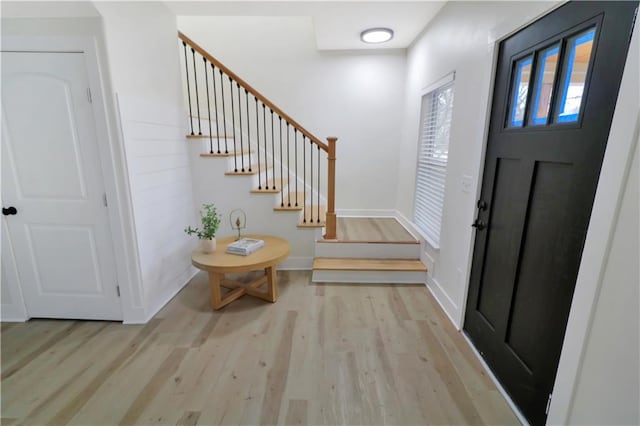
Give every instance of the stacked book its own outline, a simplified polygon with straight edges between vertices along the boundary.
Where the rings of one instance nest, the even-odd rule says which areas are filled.
[[[245,256],[250,254],[254,252],[264,246],[264,241],[262,240],[247,238],[243,238],[228,245],[226,252],[232,254],[241,255]]]

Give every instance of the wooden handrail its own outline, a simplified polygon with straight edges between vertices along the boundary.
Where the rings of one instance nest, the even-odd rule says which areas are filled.
[[[259,100],[266,106],[275,112],[281,117],[300,131],[304,135],[326,152],[329,153],[329,146],[322,141],[307,130],[258,91],[228,68],[182,32],[178,31],[178,37],[205,58],[216,66]]]

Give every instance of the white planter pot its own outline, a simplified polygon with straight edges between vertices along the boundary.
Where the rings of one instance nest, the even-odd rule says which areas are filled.
[[[216,240],[214,237],[213,239],[207,240],[201,240],[201,249],[203,253],[207,254],[215,252],[216,248]]]

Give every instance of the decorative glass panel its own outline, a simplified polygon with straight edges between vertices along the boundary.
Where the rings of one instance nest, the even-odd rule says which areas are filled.
[[[511,79],[515,82],[513,86],[509,119],[509,127],[521,127],[523,123],[528,91],[532,68],[532,55],[517,62],[515,68],[515,79]]]
[[[578,120],[585,83],[586,77],[593,48],[593,44],[595,33],[595,29],[591,29],[571,38],[567,41],[566,70],[561,88],[561,93],[560,103],[558,108],[557,121],[561,123],[568,122],[574,122]]]
[[[550,104],[552,96],[559,55],[559,46],[555,45],[539,53],[537,64],[536,81],[533,104],[533,111],[531,115],[531,123],[535,125],[542,125],[547,124]]]

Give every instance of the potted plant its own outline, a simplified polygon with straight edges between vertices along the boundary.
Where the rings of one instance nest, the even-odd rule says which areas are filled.
[[[215,235],[220,225],[220,217],[214,205],[212,204],[204,204],[200,211],[202,228],[193,228],[189,225],[184,231],[189,235],[195,235],[201,240],[201,248],[204,253],[211,253],[215,251],[216,245]]]

